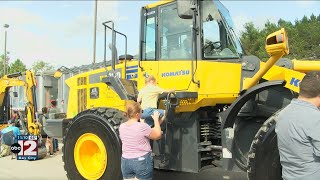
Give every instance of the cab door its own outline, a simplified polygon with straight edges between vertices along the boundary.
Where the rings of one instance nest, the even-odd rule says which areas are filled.
[[[145,84],[144,80],[146,75],[152,75],[156,77],[158,77],[158,71],[157,50],[157,8],[153,8],[149,9],[145,8],[142,8],[141,13],[141,17],[140,38],[140,60],[138,66],[138,90],[140,90]]]
[[[159,47],[158,54],[159,58],[158,81],[158,86],[169,89],[175,88],[175,90],[187,90],[192,78],[191,67],[191,61],[193,57],[192,50],[192,19],[183,19],[178,16],[176,2],[165,4],[159,7],[158,20],[159,20],[158,31],[158,37]]]

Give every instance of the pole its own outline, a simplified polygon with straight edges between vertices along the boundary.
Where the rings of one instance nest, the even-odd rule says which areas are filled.
[[[7,55],[6,48],[7,35],[7,31],[5,29],[5,39],[4,43],[5,41],[4,48],[4,59],[3,64],[4,62],[3,66],[4,64],[3,75],[6,75],[6,57],[7,59],[6,53]]]
[[[4,67],[3,71],[3,75],[6,75],[6,68],[7,54],[6,48],[7,40],[7,30],[6,29],[10,26],[8,24],[4,24],[5,32],[5,39],[4,44],[5,42],[4,47],[4,63],[3,61],[4,65],[3,63],[4,66],[3,69]]]
[[[93,64],[95,64],[96,58],[96,53],[95,55],[96,49],[96,35],[97,19],[97,4],[98,0],[95,0],[95,4],[94,15],[94,35],[93,50]]]

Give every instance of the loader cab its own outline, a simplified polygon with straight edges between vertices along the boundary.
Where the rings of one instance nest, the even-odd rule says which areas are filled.
[[[10,91],[12,87],[6,87],[4,92],[0,94],[0,130],[4,129],[8,124],[8,120],[10,120],[13,114],[12,106],[14,101],[14,98],[18,97],[18,93],[14,91]]]
[[[241,57],[244,53],[239,39],[234,32],[234,27],[228,11],[219,1],[205,0],[203,1],[195,1],[195,9],[196,13],[195,17],[181,18],[178,13],[178,8],[181,8],[176,1],[172,2],[155,3],[142,8],[141,12],[140,51],[140,61],[171,60],[192,60],[196,59],[200,60],[237,59]],[[189,2],[184,0],[181,2]],[[196,49],[192,47],[196,45]]]
[[[223,88],[223,81],[216,80],[215,85],[217,89],[211,87],[206,83],[207,79],[210,75],[205,76],[205,73],[212,72],[211,76],[230,76],[229,71],[224,71],[220,72],[221,68],[232,69],[238,72],[241,68],[239,60],[243,53],[241,44],[234,31],[232,21],[228,11],[219,1],[206,0],[200,1],[195,1],[180,0],[176,1],[163,1],[154,3],[141,8],[140,49],[138,77],[148,74],[154,75],[157,79],[158,85],[164,88],[170,89],[175,86],[176,91],[188,91],[205,93],[214,92],[220,92],[219,89]],[[226,89],[227,93],[239,93],[240,85],[231,89]],[[144,84],[144,78],[138,78],[138,89],[141,89]],[[240,79],[236,73],[228,82],[234,82]],[[230,64],[217,64],[215,63],[223,61]],[[203,78],[203,89],[199,89]],[[183,15],[182,7],[187,13]],[[230,62],[237,65],[231,67]]]
[[[6,127],[7,123],[10,118],[10,92],[9,94],[10,87],[7,87],[4,93],[1,93],[0,98],[1,99],[0,104],[0,130],[1,130]]]

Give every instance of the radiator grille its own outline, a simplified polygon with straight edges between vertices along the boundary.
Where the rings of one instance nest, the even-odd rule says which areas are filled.
[[[87,98],[86,91],[88,91],[84,88],[85,89],[79,89],[78,92],[78,112],[82,112],[82,111],[86,110]]]

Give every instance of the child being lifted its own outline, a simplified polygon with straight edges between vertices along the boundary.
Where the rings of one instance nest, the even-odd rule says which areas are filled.
[[[160,115],[159,123],[161,124],[164,121],[166,113],[165,110],[159,109],[157,109],[157,104],[159,95],[163,93],[168,93],[176,91],[174,90],[167,90],[159,87],[157,84],[155,77],[151,75],[149,75],[145,80],[145,82],[146,86],[141,89],[138,96],[137,101],[137,102],[141,103],[141,108],[142,106],[143,111],[141,119],[144,119],[145,123],[146,123],[152,127],[154,124],[153,120],[151,116],[152,114],[153,116],[154,111],[158,111]]]

